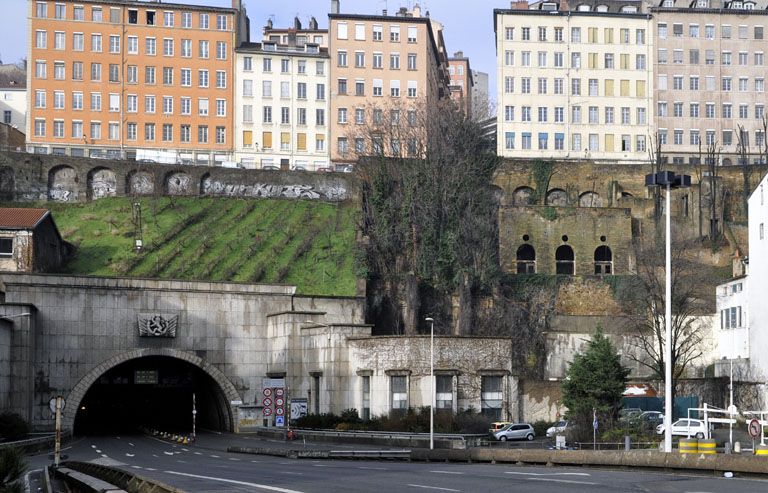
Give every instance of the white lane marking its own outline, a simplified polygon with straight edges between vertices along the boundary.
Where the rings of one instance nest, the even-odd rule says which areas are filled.
[[[525,479],[532,481],[554,482],[559,483],[569,484],[590,485],[597,485],[600,483],[580,481],[560,479],[548,478],[538,478],[530,477]]]
[[[109,456],[106,454],[101,454],[100,453],[101,457],[106,458]]]
[[[135,465],[130,466],[135,469],[143,469],[143,467],[141,466]]]
[[[229,460],[234,461],[239,461],[242,459],[231,457],[230,456]]]
[[[200,452],[194,452],[195,455],[202,455],[202,453]]]
[[[174,454],[175,453],[171,452],[164,451],[163,453],[166,455],[173,456]]]
[[[189,450],[185,448],[182,448],[182,451],[187,452],[189,452]]]
[[[269,491],[273,491],[281,493],[302,493],[301,491],[260,484],[215,477],[205,476],[173,471],[163,471],[167,474],[171,474],[207,480],[252,487]]]
[[[302,475],[304,474],[300,472],[284,471],[280,471],[284,474],[291,475]]]
[[[290,465],[294,463],[291,462],[279,462],[280,465]]]
[[[128,457],[133,457],[136,455],[134,454],[126,453],[125,455]]]
[[[407,486],[418,488],[436,490],[445,491],[456,492],[460,492],[461,490],[446,488],[414,484],[407,484]]]
[[[211,458],[220,458],[220,456],[216,455],[210,455]]]
[[[435,470],[433,471],[428,471],[432,473],[442,474],[461,475],[465,474],[464,472],[452,471]]]
[[[362,466],[358,466],[357,469],[368,470],[387,470],[387,468],[381,467],[372,467]]]
[[[505,474],[509,474],[531,476],[590,476],[590,473],[572,472],[568,472],[546,473],[520,472],[506,471]]]
[[[98,447],[95,445],[91,445],[91,448],[95,449]]]
[[[134,443],[128,442],[128,445],[132,447],[136,446],[133,444]]]
[[[101,452],[102,454],[102,451],[98,449],[95,449],[95,452],[100,454]]]
[[[157,471],[157,469],[153,468],[149,468],[149,467],[145,469],[148,471]]]
[[[251,460],[251,463],[259,463],[262,461],[255,460]]]
[[[189,462],[182,460],[177,460],[178,463],[185,463],[185,464]]]
[[[331,467],[327,464],[313,464],[313,467]]]
[[[159,458],[158,455],[154,454],[152,454],[153,457],[158,458]]]

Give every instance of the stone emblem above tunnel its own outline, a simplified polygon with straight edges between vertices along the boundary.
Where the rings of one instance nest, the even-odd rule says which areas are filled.
[[[158,313],[142,313],[138,315],[139,337],[158,337],[175,338],[178,325],[178,315],[174,314]]]

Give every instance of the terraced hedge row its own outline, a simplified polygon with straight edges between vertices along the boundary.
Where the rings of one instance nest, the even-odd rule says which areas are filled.
[[[141,198],[141,231],[144,247],[139,253],[133,249],[137,228],[130,198],[107,198],[80,204],[38,204],[50,208],[64,239],[76,246],[75,257],[63,268],[66,273],[91,275],[296,284],[299,292],[305,294],[349,296],[355,294],[354,256],[357,207],[351,204],[332,204],[310,201],[264,199],[180,198]]]

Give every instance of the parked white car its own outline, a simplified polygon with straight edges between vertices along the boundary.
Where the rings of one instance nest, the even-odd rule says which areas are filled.
[[[672,435],[675,436],[695,437],[701,439],[705,438],[708,434],[704,421],[695,419],[681,419],[671,424]],[[656,433],[660,435],[664,435],[665,429],[663,422],[656,427]]]
[[[554,426],[547,428],[546,435],[549,439],[557,434],[561,434],[565,432],[568,426],[568,421],[562,420],[557,422]]]

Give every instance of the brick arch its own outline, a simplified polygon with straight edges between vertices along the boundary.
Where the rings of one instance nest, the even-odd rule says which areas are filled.
[[[219,386],[226,400],[225,405],[227,410],[225,428],[230,431],[234,430],[234,417],[231,402],[241,400],[240,394],[223,372],[192,353],[171,348],[143,348],[120,353],[109,358],[93,368],[77,382],[66,398],[66,405],[62,418],[62,428],[72,430],[74,427],[75,417],[82,401],[90,387],[106,372],[119,365],[130,360],[151,356],[164,356],[185,361],[199,368],[212,378]]]

